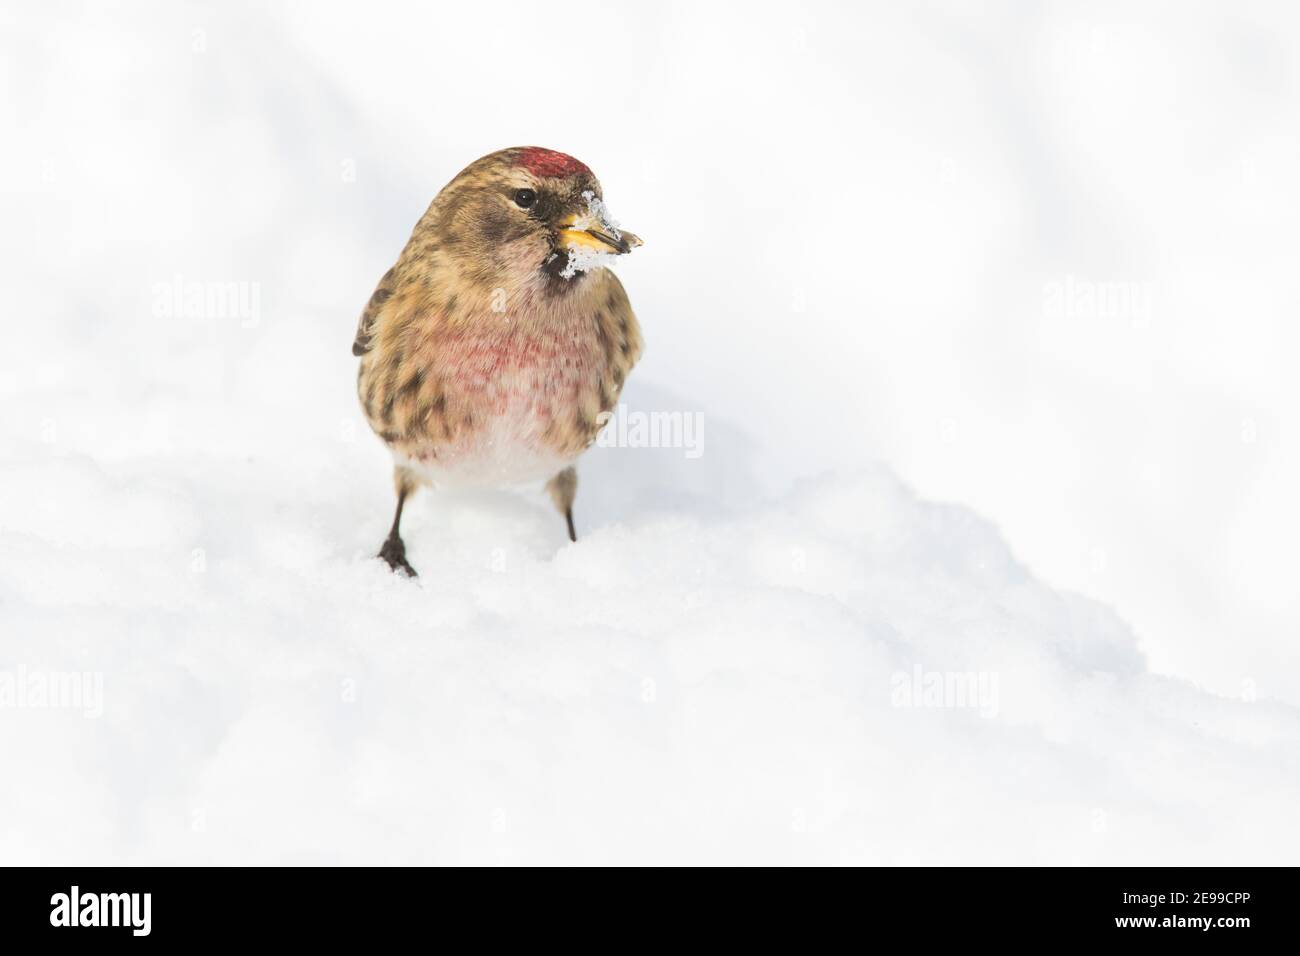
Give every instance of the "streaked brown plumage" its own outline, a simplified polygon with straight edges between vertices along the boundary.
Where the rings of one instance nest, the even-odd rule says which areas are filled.
[[[577,484],[573,461],[595,440],[604,412],[611,412],[643,345],[639,328],[621,283],[608,269],[588,260],[598,252],[624,254],[641,241],[618,230],[605,215],[600,184],[585,165],[564,154],[535,147],[518,147],[493,153],[466,167],[431,203],[394,266],[383,276],[361,317],[352,351],[361,358],[357,389],[369,424],[394,453],[398,512],[380,555],[394,568],[413,574],[399,531],[403,502],[420,483],[438,486],[510,485],[544,480],[575,541],[571,508]]]

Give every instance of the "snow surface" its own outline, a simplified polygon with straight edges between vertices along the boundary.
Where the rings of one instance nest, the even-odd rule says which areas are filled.
[[[1100,604],[1046,588],[1012,557],[996,529],[964,508],[917,501],[883,465],[809,481],[769,497],[747,471],[752,436],[712,419],[706,453],[691,461],[681,449],[595,448],[582,473],[576,546],[542,495],[424,495],[407,511],[407,543],[420,580],[399,578],[373,557],[391,507],[384,452],[358,429],[347,384],[353,360],[311,320],[280,318],[265,330],[224,390],[166,379],[166,363],[150,361],[125,397],[89,388],[49,390],[47,413],[81,425],[52,445],[20,443],[7,454],[0,518],[0,607],[6,659],[33,673],[102,673],[102,717],[70,707],[0,709],[8,783],[0,792],[0,858],[10,862],[742,862],[1256,862],[1294,859],[1300,714],[1282,705],[1225,701],[1148,671],[1127,627]],[[898,695],[915,672],[992,675],[993,695],[946,707]],[[671,407],[672,396],[633,386],[628,406]],[[278,357],[297,343],[300,361],[286,372]]]
[[[1261,25],[1201,6],[1179,20],[1072,5],[971,16],[944,5],[911,15],[833,5],[753,7],[742,22],[717,5],[694,3],[649,12],[611,7],[601,47],[623,52],[621,83],[584,90],[582,111],[524,109],[513,87],[537,48],[562,48],[566,34],[520,7],[373,13],[402,30],[366,34],[350,8],[54,7],[4,17],[3,118],[18,145],[1,155],[7,315],[0,367],[0,860],[7,863],[390,862],[811,862],[1294,863],[1300,790],[1293,561],[1270,540],[1295,517],[1283,371],[1287,286],[1268,269],[1294,253],[1292,168],[1294,24]],[[629,414],[680,412],[706,422],[701,447],[597,447],[581,465],[576,546],[542,494],[420,495],[404,523],[418,581],[396,577],[372,557],[391,518],[388,458],[360,419],[349,346],[360,308],[436,189],[475,155],[524,142],[564,149],[593,166],[618,212],[648,245],[616,264],[645,328],[649,351],[625,393]],[[1044,322],[1044,293],[1078,281],[1173,279],[1199,273],[1160,306],[1099,318],[1071,297]],[[822,246],[791,252],[790,240],[838,195],[854,199]],[[52,708],[19,694],[83,673],[94,699]],[[1040,565],[1138,611],[1142,627],[1031,572]],[[492,39],[492,69],[474,42],[424,47],[451,27]],[[972,680],[976,698],[928,697],[932,676]],[[1239,194],[1227,188],[1235,160],[1221,133],[1254,157]],[[997,515],[1012,541],[968,507],[934,503],[935,489]],[[1113,574],[1073,575],[1070,556],[1098,554]],[[827,154],[839,162],[834,184],[814,181]],[[1219,240],[1260,253],[1224,257]]]

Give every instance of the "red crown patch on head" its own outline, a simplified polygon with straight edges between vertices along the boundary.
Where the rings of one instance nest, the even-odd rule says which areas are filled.
[[[528,147],[521,151],[516,163],[535,175],[541,177],[567,177],[579,174],[591,174],[590,168],[573,157],[557,151],[539,147]]]

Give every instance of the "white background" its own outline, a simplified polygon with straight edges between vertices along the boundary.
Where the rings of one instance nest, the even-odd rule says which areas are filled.
[[[52,5],[4,9],[0,255],[5,263],[4,433],[9,634],[45,606],[95,607],[67,556],[80,547],[95,578],[116,540],[175,522],[143,504],[148,494],[172,495],[197,528],[220,525],[234,554],[265,520],[291,535],[333,502],[347,501],[349,539],[339,542],[328,517],[322,538],[360,569],[389,518],[384,459],[354,414],[349,346],[357,314],[430,199],[468,161],[502,146],[539,144],[577,155],[599,174],[612,212],[647,244],[619,267],[649,344],[627,397],[640,407],[701,411],[707,423],[704,463],[674,465],[698,515],[766,494],[799,497],[794,479],[845,478],[880,460],[922,498],[959,502],[996,525],[1014,556],[1049,588],[1095,597],[1126,621],[1148,668],[1229,699],[1300,701],[1294,543],[1300,536],[1300,434],[1296,430],[1300,236],[1300,15],[1287,3],[832,4],[600,3],[576,6],[493,4]],[[159,289],[180,282],[243,282],[259,290],[259,321],[159,315]],[[579,519],[593,530],[636,517],[632,493],[596,484],[579,496]],[[1058,290],[1126,290],[1136,303],[1109,313],[1080,298],[1061,308]],[[139,607],[153,577],[101,584],[104,604]],[[262,511],[222,499],[236,480]],[[123,483],[99,494],[83,465]],[[177,624],[164,613],[148,617],[161,637]],[[261,471],[236,477],[233,461]]]

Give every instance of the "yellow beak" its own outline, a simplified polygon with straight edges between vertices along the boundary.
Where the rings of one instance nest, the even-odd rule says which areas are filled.
[[[591,250],[622,255],[643,244],[641,239],[633,233],[622,230],[614,230],[595,216],[588,214],[573,214],[561,221],[560,238],[562,247],[572,250]]]

